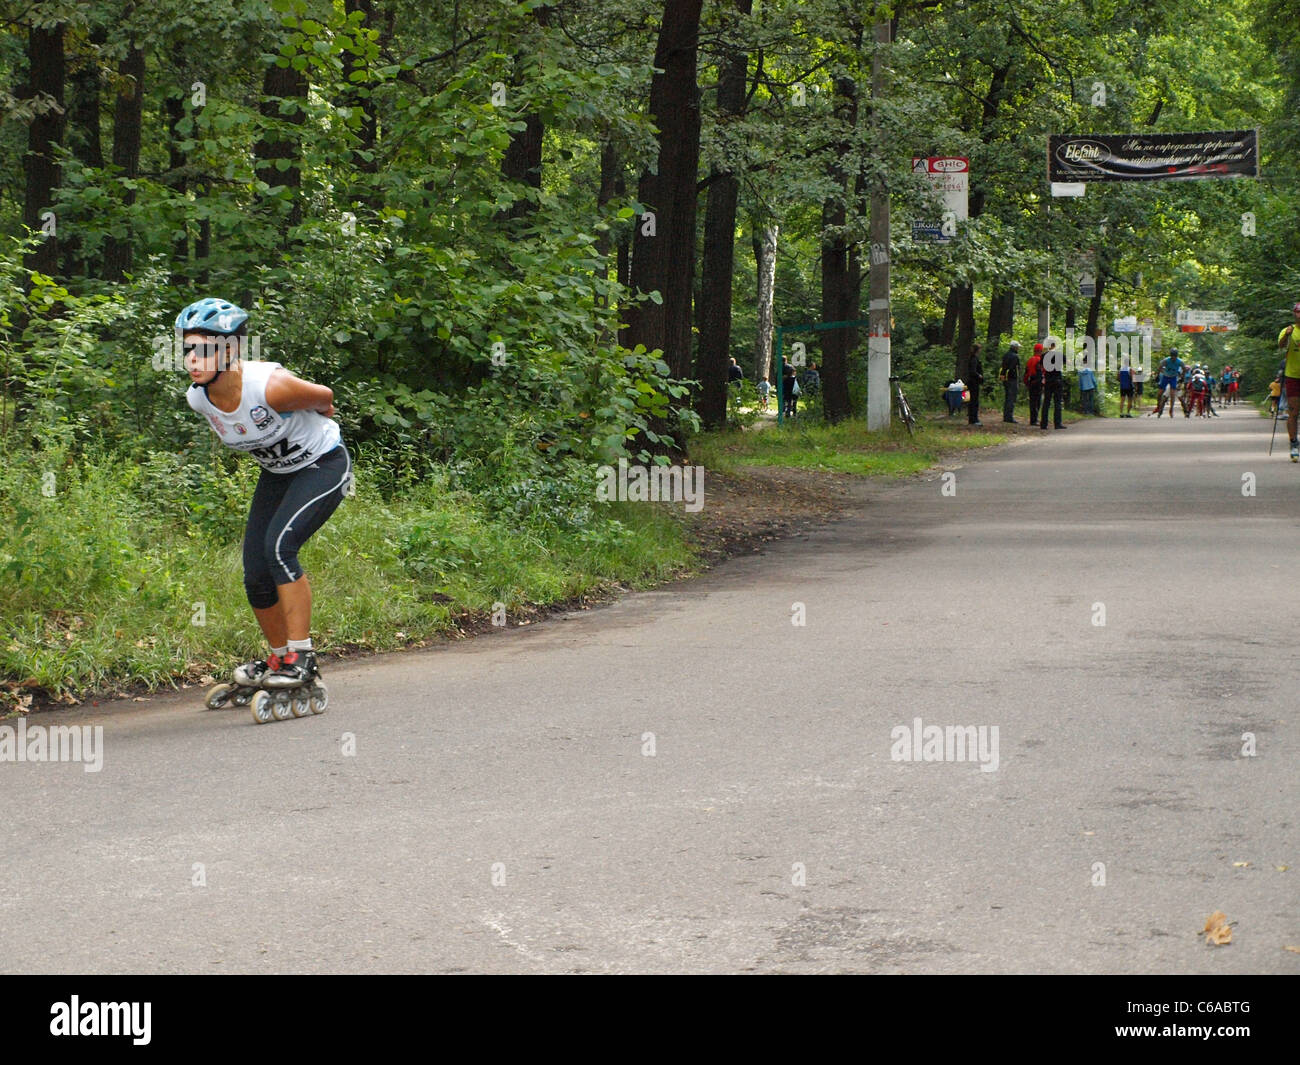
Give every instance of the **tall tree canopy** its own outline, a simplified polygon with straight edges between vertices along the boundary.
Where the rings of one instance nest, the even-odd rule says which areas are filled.
[[[432,8],[412,0],[3,0],[0,4],[0,213],[7,284],[0,305],[5,432],[105,437],[121,446],[190,446],[198,439],[152,365],[179,306],[209,292],[249,304],[262,352],[338,385],[349,432],[401,463],[417,457],[490,463],[522,440],[526,476],[559,461],[673,455],[692,426],[726,419],[726,367],[733,356],[751,378],[769,368],[759,326],[865,318],[871,189],[888,190],[894,235],[873,257],[891,263],[894,363],[929,375],[959,370],[972,342],[1036,337],[1040,315],[1097,333],[1118,313],[1170,321],[1175,307],[1237,310],[1241,332],[1196,339],[1206,356],[1268,366],[1280,312],[1300,295],[1298,271],[1280,252],[1298,214],[1297,184],[1286,163],[1299,139],[1300,63],[1290,35],[1300,3],[1191,0],[1133,7],[1110,0],[901,0],[891,5],[831,0],[465,0]],[[1050,199],[1043,160],[1048,133],[1169,132],[1260,127],[1262,179],[1090,185],[1083,199]],[[960,155],[971,159],[969,217],[946,244],[912,239],[912,221],[933,219],[937,207],[911,174],[913,156]],[[828,418],[860,414],[866,402],[866,334],[850,329],[799,338],[823,367]],[[884,66],[886,91],[871,93],[872,69]],[[1080,295],[1080,273],[1096,276],[1094,295]],[[884,20],[893,33],[875,44],[873,27]]]

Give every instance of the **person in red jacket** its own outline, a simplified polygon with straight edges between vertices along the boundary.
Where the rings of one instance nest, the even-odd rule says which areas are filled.
[[[1037,422],[1043,382],[1042,357],[1045,349],[1041,343],[1035,343],[1033,352],[1026,364],[1024,382],[1028,390],[1030,415],[1029,424],[1034,426]]]

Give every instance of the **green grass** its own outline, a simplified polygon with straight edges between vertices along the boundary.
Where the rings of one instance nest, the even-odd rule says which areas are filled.
[[[0,470],[0,510],[9,518],[0,528],[0,680],[67,694],[139,684],[152,688],[208,673],[223,674],[261,648],[262,640],[243,593],[240,545],[245,513],[257,472],[247,464],[233,473],[160,455],[137,467],[110,456],[71,463],[56,455],[27,455]],[[343,647],[385,651],[449,632],[467,612],[486,617],[500,601],[509,613],[601,592],[615,584],[646,587],[690,569],[696,558],[679,518],[663,507],[597,503],[585,478],[560,488],[581,507],[581,519],[556,520],[545,512],[546,486],[531,501],[537,509],[529,519],[489,512],[481,501],[436,478],[387,499],[368,484],[365,466],[358,464],[358,495],[346,501],[300,554],[314,591],[313,637],[324,650]]]
[[[973,431],[961,423],[921,418],[914,438],[909,437],[905,428],[897,422],[887,430],[867,431],[865,421],[855,419],[832,425],[796,421],[777,428],[774,424],[758,430],[733,430],[703,434],[691,440],[689,447],[692,460],[722,472],[734,472],[743,466],[775,466],[893,477],[906,477],[932,467],[957,451],[998,445],[1006,436],[995,431]]]

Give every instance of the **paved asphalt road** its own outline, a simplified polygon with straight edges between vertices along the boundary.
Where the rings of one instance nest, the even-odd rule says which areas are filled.
[[[0,969],[11,972],[1013,972],[1300,973],[1300,877],[1300,720],[1293,683],[1300,467],[1267,450],[1269,422],[1237,409],[1216,420],[1104,420],[1006,446],[908,483],[865,486],[859,515],[683,583],[560,620],[439,649],[327,667],[332,706],[324,716],[255,727],[246,712],[201,712],[199,691],[41,717],[36,723],[104,725],[103,771],[67,764],[0,763]],[[917,717],[925,725],[984,727],[986,771],[976,760],[895,761]],[[1215,909],[1233,921],[1230,946],[1207,946],[1199,930]]]

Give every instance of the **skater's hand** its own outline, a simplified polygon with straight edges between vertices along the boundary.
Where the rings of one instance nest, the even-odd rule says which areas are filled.
[[[320,413],[326,417],[332,417],[336,414],[336,409],[333,403],[331,402],[326,409],[320,409]]]

